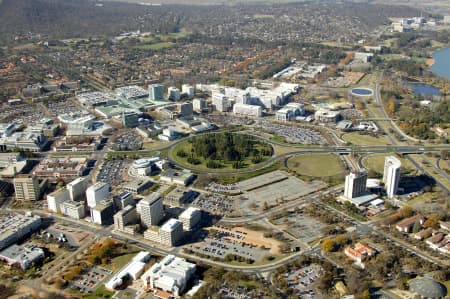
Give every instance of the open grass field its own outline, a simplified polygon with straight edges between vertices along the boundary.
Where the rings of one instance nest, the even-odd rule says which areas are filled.
[[[373,170],[379,173],[383,173],[384,169],[385,158],[386,156],[395,155],[393,154],[372,154],[363,159],[363,164],[365,168]],[[414,165],[409,161],[407,159],[401,158],[400,159],[402,165],[401,167],[403,170],[412,171],[415,169]]]
[[[353,133],[348,133],[344,135],[343,134],[343,139],[350,143],[354,145],[389,145],[390,143],[388,139],[384,136],[375,137],[370,135],[366,135],[360,134],[356,132],[351,132]]]
[[[132,252],[134,253],[129,253],[113,258],[109,264],[104,266],[107,268],[111,270],[112,271],[118,271],[123,268],[126,264],[130,262],[133,257],[138,253],[136,252]]]
[[[93,293],[85,296],[82,298],[89,299],[108,298],[112,298],[115,292],[107,290],[106,289],[103,283],[102,285],[97,288]]]
[[[303,155],[299,155],[289,159],[288,162],[288,168],[292,170],[301,175],[309,176],[314,177],[325,177],[334,176],[343,173],[344,169],[342,164],[337,155],[331,154],[307,154]]]

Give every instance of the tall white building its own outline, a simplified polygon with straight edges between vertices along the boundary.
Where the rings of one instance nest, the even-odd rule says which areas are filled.
[[[364,172],[361,172],[357,173],[351,173],[345,177],[345,182],[344,197],[348,198],[346,199],[351,199],[362,196],[366,191],[367,178],[367,174]]]
[[[93,208],[101,201],[108,198],[109,194],[109,190],[110,188],[109,184],[102,182],[98,182],[88,188],[87,188],[86,192],[87,204],[89,208]]]
[[[195,94],[195,90],[194,86],[187,84],[183,84],[181,93],[187,95],[188,98],[193,98]]]
[[[386,191],[387,197],[391,199],[395,196],[397,192],[400,179],[400,173],[401,161],[397,158],[393,156],[387,156],[385,159],[384,172],[383,177],[383,181],[385,184]]]
[[[199,112],[201,112],[205,107],[206,109],[206,101],[202,99],[195,99],[192,101],[193,105],[193,110]]]
[[[137,212],[140,216],[142,226],[148,227],[156,225],[160,222],[164,215],[163,200],[161,194],[157,193],[153,193],[139,201],[136,207],[137,208]]]
[[[57,213],[61,212],[61,205],[65,202],[70,200],[70,196],[68,191],[64,188],[61,188],[47,195],[47,200],[48,210],[52,212]]]
[[[227,96],[226,97],[223,93],[217,92],[213,92],[212,95],[212,104],[215,110],[221,112],[227,112],[228,110],[229,104]]]
[[[162,290],[171,294],[173,297],[178,298],[186,287],[187,283],[195,273],[196,265],[188,262],[184,259],[172,255],[168,255],[160,262],[155,264],[141,276],[143,283],[144,289]]]
[[[183,238],[183,223],[180,221],[176,219],[172,218],[162,225],[159,231],[159,233],[161,240],[161,244],[172,247],[177,245],[179,241]]]
[[[178,219],[182,222],[184,231],[190,231],[194,226],[198,224],[198,223],[201,219],[201,212],[198,208],[190,207],[184,211],[179,215]]]
[[[84,177],[80,177],[71,182],[66,185],[67,191],[68,189],[69,195],[71,200],[82,200],[86,192],[86,190],[88,186],[88,180]]]

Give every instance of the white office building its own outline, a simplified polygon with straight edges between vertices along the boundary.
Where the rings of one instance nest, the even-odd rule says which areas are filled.
[[[68,183],[66,187],[69,193],[70,199],[74,201],[75,200],[83,200],[84,196],[85,196],[88,185],[88,181],[86,177],[79,177],[73,181],[69,183]]]
[[[193,98],[195,94],[195,90],[194,86],[187,84],[183,84],[181,93],[185,95],[189,98]]]
[[[86,192],[87,204],[89,208],[93,208],[101,201],[108,198],[109,194],[110,187],[109,184],[102,182],[98,182],[88,188],[87,188]]]
[[[233,113],[235,114],[251,116],[260,117],[262,116],[262,108],[259,106],[254,105],[242,104],[241,104],[238,103],[233,106]]]
[[[48,210],[52,212],[57,213],[61,212],[61,205],[65,202],[70,200],[70,196],[68,191],[64,188],[61,188],[47,195],[47,200]]]
[[[201,212],[198,208],[190,207],[184,211],[179,215],[178,219],[182,222],[184,231],[189,231],[198,224],[201,219]]]
[[[61,204],[61,210],[62,214],[75,219],[81,219],[85,217],[86,215],[85,213],[86,209],[84,201],[66,201]]]
[[[205,107],[206,109],[206,101],[202,99],[193,99],[192,104],[193,102],[193,110],[199,112],[201,112]]]
[[[285,107],[281,109],[276,112],[276,120],[279,121],[289,121],[295,118],[295,117],[304,115],[305,113],[304,105],[300,103],[290,103],[285,106]]]
[[[400,179],[400,173],[401,161],[397,158],[393,156],[387,156],[385,159],[384,172],[383,177],[383,181],[385,185],[387,197],[391,199],[395,196],[397,192]]]
[[[188,262],[184,259],[172,255],[168,255],[160,262],[155,264],[146,272],[141,277],[143,284],[144,290],[153,290],[157,296],[159,290],[169,293],[177,299],[185,289],[188,282],[194,274],[196,269],[196,265]]]
[[[345,177],[345,183],[344,196],[348,199],[352,199],[364,195],[366,191],[367,178],[367,174],[364,172],[361,172],[357,173],[351,173]]]
[[[162,225],[159,231],[159,233],[161,240],[161,244],[172,247],[172,246],[176,246],[183,237],[183,223],[180,221],[176,219],[172,218]]]
[[[136,207],[137,208],[137,212],[140,217],[141,223],[143,226],[148,227],[156,225],[160,222],[164,215],[163,199],[160,193],[153,193],[139,201]]]
[[[227,112],[229,107],[229,102],[227,96],[226,97],[223,93],[217,92],[213,92],[212,95],[212,104],[215,110],[221,112]]]

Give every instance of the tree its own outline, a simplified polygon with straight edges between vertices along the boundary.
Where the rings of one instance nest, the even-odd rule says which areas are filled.
[[[423,226],[429,228],[437,229],[439,226],[439,221],[433,216],[429,217],[424,223]]]
[[[332,252],[336,250],[336,245],[334,241],[335,240],[329,239],[324,239],[321,246],[323,251],[328,252]]]

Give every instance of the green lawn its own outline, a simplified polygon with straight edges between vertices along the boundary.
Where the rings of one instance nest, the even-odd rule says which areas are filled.
[[[392,154],[372,154],[368,156],[363,160],[363,165],[368,169],[370,169],[382,174],[384,172],[384,168],[385,158],[387,156],[396,155]],[[410,161],[407,160],[403,158],[399,158],[402,164],[402,168],[409,171],[413,171],[415,168]]]
[[[376,137],[369,135],[364,135],[354,132],[346,134],[343,135],[343,139],[347,141],[354,145],[389,145],[390,143],[387,138],[386,136],[382,136]]]
[[[104,285],[102,285],[99,287],[91,294],[84,296],[85,299],[90,299],[107,298],[111,298],[115,293],[116,292],[106,290]]]
[[[289,159],[288,162],[288,168],[292,170],[301,175],[316,177],[325,177],[334,176],[343,173],[344,169],[342,164],[337,155],[331,154],[306,154],[304,155],[299,155]]]
[[[136,252],[132,252],[134,253],[129,253],[113,258],[109,264],[104,266],[107,268],[115,272],[121,269],[128,263],[132,260],[132,258],[138,253]]]

